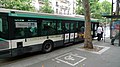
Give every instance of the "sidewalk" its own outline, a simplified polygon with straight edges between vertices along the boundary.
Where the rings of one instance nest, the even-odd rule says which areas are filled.
[[[97,40],[93,41],[93,44],[96,45],[108,47],[110,48],[108,49],[102,53],[100,54],[98,54],[86,51],[78,50],[75,49],[77,48],[82,44],[78,44],[80,45],[74,48],[72,48],[73,50],[69,52],[65,53],[62,54],[55,57],[53,57],[51,58],[38,63],[36,63],[32,65],[26,66],[29,67],[120,67],[120,47],[118,46],[110,45],[110,40],[111,39],[107,38],[106,38],[104,43],[104,41],[100,41],[98,42]]]

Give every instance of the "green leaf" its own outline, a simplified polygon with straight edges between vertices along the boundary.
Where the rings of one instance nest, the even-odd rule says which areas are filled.
[[[0,3],[5,7],[3,8],[14,9],[22,10],[33,11],[34,9],[34,7],[30,4],[28,4],[32,1],[30,0],[0,0]]]

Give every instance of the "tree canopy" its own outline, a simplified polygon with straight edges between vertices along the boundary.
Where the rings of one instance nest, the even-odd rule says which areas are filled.
[[[76,0],[77,2],[76,10],[76,14],[78,14],[83,15],[84,13],[83,5],[82,4],[82,0]]]
[[[44,0],[44,4],[41,8],[40,6],[40,12],[47,13],[53,13],[53,10],[51,6],[50,5],[48,0]]]
[[[92,18],[101,19],[102,19],[102,14],[111,14],[111,3],[105,0],[103,2],[99,2],[99,0],[89,0],[90,6],[90,13],[92,14],[90,14]],[[76,13],[79,14],[84,14],[84,12],[82,4],[82,0],[77,0],[77,4]]]
[[[0,4],[5,8],[11,9],[24,10],[30,11],[34,11],[34,8],[31,4],[31,0],[0,0]]]

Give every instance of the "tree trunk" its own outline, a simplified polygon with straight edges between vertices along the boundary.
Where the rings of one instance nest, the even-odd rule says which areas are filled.
[[[94,49],[93,48],[92,39],[91,32],[91,28],[90,15],[90,7],[89,0],[82,0],[83,2],[84,11],[85,19],[85,30],[84,37],[85,35],[84,48]]]

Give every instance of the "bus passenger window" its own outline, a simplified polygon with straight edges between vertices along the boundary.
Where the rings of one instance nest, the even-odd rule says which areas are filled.
[[[69,32],[69,23],[65,23],[65,32]]]
[[[74,32],[74,23],[71,23],[70,28],[70,32]]]
[[[84,33],[84,26],[81,27],[81,32]]]
[[[37,34],[37,23],[35,22],[15,22],[16,26],[14,33],[15,33],[15,38],[24,38],[34,36],[38,35]]]
[[[37,28],[36,27],[32,27],[30,28],[31,36],[35,36],[37,33],[36,29],[37,31]]]
[[[42,30],[41,35],[51,35],[56,34],[56,22],[55,22],[51,20],[42,20]]]
[[[23,37],[24,37],[25,33],[24,34],[24,29],[20,28],[16,28],[15,31],[15,36],[16,38]]]
[[[62,33],[62,23],[58,23],[57,26],[57,32],[58,34]]]
[[[5,38],[5,39],[9,38],[8,35],[9,34],[8,31],[8,25],[7,18],[5,17],[0,17],[0,37]]]
[[[52,22],[48,22],[48,31],[49,33],[47,34],[55,34],[56,32],[56,23]]]
[[[75,25],[75,32],[78,32],[78,22],[76,22]]]
[[[41,35],[47,35],[47,28],[48,30],[47,26],[48,27],[46,22],[43,21],[42,24],[41,28],[42,32],[41,30]]]
[[[0,32],[2,32],[2,19],[0,17]]]

